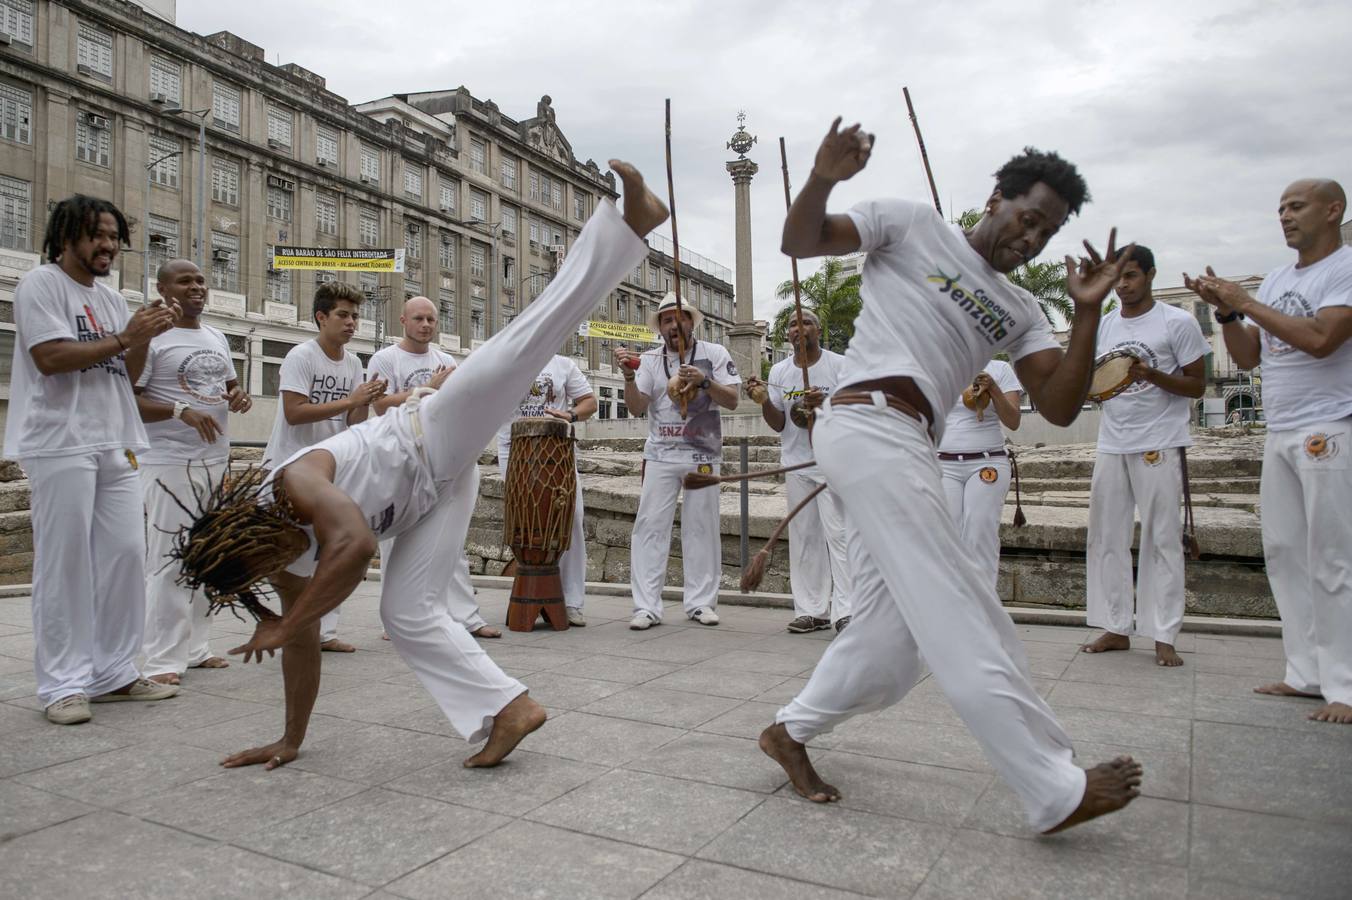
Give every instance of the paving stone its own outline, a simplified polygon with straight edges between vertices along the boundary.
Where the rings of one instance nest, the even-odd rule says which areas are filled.
[[[520,678],[530,690],[531,697],[543,705],[554,708],[579,709],[625,689],[624,685],[616,682],[574,677],[551,672],[538,672]]]
[[[787,679],[752,698],[759,702],[773,704],[777,707],[786,705],[804,689],[808,682],[808,677],[793,677]]]
[[[786,676],[721,669],[709,669],[689,667],[647,682],[648,686],[742,700],[752,699],[786,680]]]
[[[1256,679],[1256,684],[1283,680],[1286,665],[1283,660],[1264,657],[1253,657],[1203,653],[1192,654],[1188,661],[1198,673],[1240,675]]]
[[[1196,676],[1197,685],[1194,706],[1194,716],[1197,720],[1289,729],[1304,731],[1310,723],[1307,716],[1321,705],[1318,699],[1255,694],[1253,688],[1263,683],[1275,680],[1243,675],[1200,673]]]
[[[46,721],[45,717],[40,711],[3,702],[0,702],[0,737],[0,741],[13,736],[21,732],[51,728],[51,724]]]
[[[0,636],[0,656],[7,656],[23,661],[32,662],[34,654],[35,641],[31,630],[5,636]]]
[[[691,859],[642,896],[644,900],[726,900],[733,898],[740,900],[849,900],[861,896],[854,893],[738,868]]]
[[[155,740],[172,739],[184,732],[197,729],[215,722],[223,722],[265,711],[267,706],[190,691],[181,691],[178,695],[162,701],[150,702],[121,702],[91,705],[91,710],[98,725],[127,732],[140,740]]]
[[[1062,680],[1053,689],[1049,699],[1056,704],[1153,716],[1188,718],[1192,715],[1193,687],[1191,683],[1169,684],[1162,683],[1156,686],[1100,684]]]
[[[126,747],[135,741],[126,733],[92,723],[69,726],[54,725],[41,718],[43,728],[25,728],[4,732],[0,740],[0,778],[27,772],[41,770],[77,759],[93,756]],[[27,711],[40,717],[40,712]]]
[[[530,644],[522,644],[514,646],[493,644],[485,647],[491,659],[500,666],[511,666],[516,669],[531,672],[551,670],[586,661],[594,657],[582,653],[572,652]],[[582,677],[598,677],[581,673],[565,672]]]
[[[270,708],[250,715],[180,733],[175,739],[179,743],[210,749],[223,756],[255,747],[264,746],[278,741],[284,733],[285,715],[281,708]],[[347,733],[366,725],[330,716],[311,715],[301,753],[307,753],[314,743],[336,734]]]
[[[702,858],[780,876],[809,881],[866,894],[891,897],[907,896],[918,887],[951,838],[952,830],[940,826],[794,799],[772,797],[713,840],[700,854]]]
[[[279,705],[285,702],[285,684],[280,670],[255,671],[251,669],[237,672],[214,670],[212,674],[218,676],[208,679],[186,676],[184,682],[185,692],[254,703]],[[369,682],[369,678],[352,675],[323,674],[319,686],[319,695],[361,686]]]
[[[693,728],[730,710],[740,703],[736,700],[681,691],[665,690],[648,684],[623,690],[580,708],[584,712],[688,729]]]
[[[379,725],[350,729],[305,745],[303,754],[291,765],[307,771],[369,785],[378,785],[427,766],[452,759],[461,760],[467,755],[468,746],[464,741],[421,732]]]
[[[47,792],[28,787],[13,781],[0,781],[0,846],[24,833],[37,830],[84,815],[97,808]]]
[[[828,745],[833,749],[870,756],[985,773],[993,772],[979,744],[965,727],[910,720],[869,719],[861,722],[853,729],[837,728],[837,739]],[[847,786],[836,784],[844,791]]]
[[[234,842],[239,846],[366,884],[381,885],[400,877],[512,821],[509,817],[381,789],[370,789],[275,825],[260,828]]]
[[[747,701],[733,708],[729,712],[696,726],[696,730],[755,740],[765,728],[772,724],[779,708],[779,704]]]
[[[426,705],[432,698],[424,691],[411,689],[376,681],[356,687],[319,695],[313,708],[315,713],[362,722],[382,724],[397,724],[400,717]]]
[[[1059,722],[1077,744],[1082,741],[1133,747],[1161,749],[1176,752],[1188,752],[1191,748],[1191,722],[1177,718],[1143,715],[1064,705],[1058,701],[1054,692],[1049,701]]]
[[[712,629],[703,628],[699,633],[685,629],[671,629],[664,625],[637,633],[654,636],[638,644],[620,641],[606,651],[614,655],[628,656],[653,661],[690,665],[712,658],[737,647],[755,642],[743,636],[718,638],[704,636],[704,632]]]
[[[697,664],[694,668],[719,670],[726,669],[776,675],[796,675],[807,667],[815,666],[815,660],[801,660],[785,654],[762,651],[754,648],[760,645],[753,645],[753,648],[741,649],[726,652]]]
[[[1079,653],[1057,677],[1064,681],[1082,682],[1154,690],[1186,692],[1191,689],[1196,668],[1192,665],[1194,654],[1180,654],[1186,664],[1178,667],[1162,667],[1156,664],[1153,649],[1148,651],[1115,652],[1091,654]]]
[[[1196,640],[1195,652],[1245,658],[1266,658],[1276,660],[1284,660],[1285,656],[1281,640],[1277,638],[1257,638],[1204,635],[1197,635]]]
[[[548,669],[559,674],[634,685],[643,683],[677,670],[680,665],[618,656],[595,655]]]
[[[10,669],[0,676],[0,701],[8,701],[18,698],[31,699],[34,707],[38,706],[35,696],[36,692],[36,683],[31,659],[27,661],[6,657],[0,657],[0,664]]]
[[[1144,771],[1141,790],[1143,796],[1187,802],[1191,799],[1191,753],[1128,746],[1076,741],[1074,746],[1076,763],[1082,767],[1087,768],[1123,755],[1130,756],[1142,765]]]
[[[547,722],[545,726],[526,739],[530,750],[606,766],[616,766],[682,736],[682,730],[663,726],[577,712],[573,712],[566,716]]]
[[[512,816],[520,816],[606,773],[607,768],[517,748],[501,765],[491,769],[467,769],[457,760],[432,765],[384,784],[386,789]]]
[[[730,826],[765,799],[762,795],[698,782],[622,770],[602,776],[527,814],[531,820],[686,855],[694,854],[715,835]]]
[[[788,781],[780,766],[762,752],[755,741],[714,734],[688,733],[655,752],[630,761],[624,768],[762,793],[772,793]]]
[[[1279,816],[1199,805],[1193,809],[1191,855],[1193,875],[1200,883],[1217,882],[1240,885],[1251,890],[1268,890],[1302,897],[1344,900],[1349,895],[1345,862],[1348,848],[1352,846],[1352,829],[1346,825],[1310,822]],[[1219,896],[1230,896],[1220,889]]]
[[[73,799],[104,807],[113,807],[196,780],[217,775],[220,771],[218,754],[204,749],[168,743],[134,745],[93,755],[15,776],[15,781]]]
[[[1194,798],[1200,803],[1348,825],[1352,825],[1352,808],[1346,802],[1352,791],[1352,729],[1336,725],[1308,722],[1303,731],[1203,722],[1194,724],[1193,775]]]
[[[842,791],[840,807],[956,827],[962,824],[992,782],[991,775],[825,750],[813,758],[819,774]],[[787,785],[779,792],[785,796],[793,796],[793,786]]]
[[[683,862],[680,856],[520,820],[479,839],[462,848],[387,886],[387,891],[416,900],[441,900],[449,896],[447,886],[454,886],[455,895],[470,898],[528,898],[532,900],[575,900],[583,898],[626,900],[637,897]]]

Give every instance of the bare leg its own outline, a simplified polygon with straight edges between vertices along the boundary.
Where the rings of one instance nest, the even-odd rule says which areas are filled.
[[[1330,702],[1314,712],[1308,718],[1314,721],[1344,724],[1352,724],[1352,706],[1339,702]]]
[[[544,708],[523,693],[519,695],[506,705],[494,718],[488,741],[480,752],[465,760],[463,765],[468,768],[497,766],[512,751],[523,738],[543,725],[547,717]]]
[[[1096,653],[1114,651],[1124,651],[1130,649],[1130,641],[1128,636],[1116,634],[1111,632],[1106,632],[1096,640],[1081,647],[1082,651],[1088,653]]]
[[[1267,684],[1254,688],[1254,693],[1269,695],[1298,697],[1316,699],[1322,699],[1322,693],[1300,691],[1291,687],[1284,682],[1275,683]]]
[[[1120,756],[1109,762],[1100,764],[1086,771],[1086,783],[1083,798],[1074,812],[1062,822],[1042,833],[1054,834],[1103,815],[1122,809],[1138,795],[1142,774],[1142,767],[1129,756]]]
[[[805,745],[792,739],[783,724],[776,723],[765,729],[759,739],[759,748],[783,767],[794,788],[800,795],[814,802],[825,803],[839,800],[841,795],[838,789],[824,782],[816,772],[808,757]]]
[[[1156,661],[1157,665],[1167,667],[1175,667],[1184,665],[1184,662],[1176,651],[1173,645],[1156,641],[1155,646]]]

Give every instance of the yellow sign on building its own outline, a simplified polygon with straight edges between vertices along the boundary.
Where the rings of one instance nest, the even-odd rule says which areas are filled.
[[[637,324],[625,324],[606,321],[587,321],[580,324],[578,330],[578,336],[641,343],[658,343],[658,338],[656,334],[643,325]]]
[[[273,254],[272,268],[276,269],[354,271],[403,273],[405,249],[348,249],[275,246]]]

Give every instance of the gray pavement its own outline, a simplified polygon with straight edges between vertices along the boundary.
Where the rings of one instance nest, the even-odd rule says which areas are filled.
[[[777,708],[803,684],[830,635],[789,636],[785,611],[725,606],[719,628],[693,625],[668,603],[667,624],[641,633],[626,629],[627,599],[599,596],[590,600],[588,628],[484,642],[492,656],[550,710],[551,719],[497,770],[464,770],[459,762],[471,753],[379,633],[375,585],[365,585],[344,607],[342,634],[361,648],[353,655],[327,654],[315,719],[299,760],[277,771],[219,769],[222,755],[281,736],[282,692],[279,663],[188,673],[181,696],[161,703],[99,705],[90,724],[63,728],[44,722],[33,694],[31,623],[27,598],[0,598],[0,896],[19,898],[631,898],[734,898],[957,897],[1240,898],[1349,897],[1346,859],[1352,840],[1352,728],[1306,722],[1312,702],[1254,696],[1250,687],[1283,673],[1278,640],[1183,634],[1185,668],[1161,671],[1147,650],[1091,657],[1076,653],[1087,629],[1020,625],[1037,683],[1074,739],[1083,765],[1129,751],[1145,764],[1144,795],[1124,812],[1049,839],[1035,836],[932,679],[891,710],[856,719],[815,745],[818,769],[844,792],[843,802],[825,808],[800,800],[753,741]],[[218,620],[214,650],[224,651],[252,628],[227,616]],[[479,597],[491,621],[502,622],[507,598],[500,590],[482,590]]]

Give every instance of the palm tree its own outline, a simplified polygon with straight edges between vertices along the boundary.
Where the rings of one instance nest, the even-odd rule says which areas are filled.
[[[1067,294],[1065,269],[1062,263],[1054,261],[1036,262],[1032,261],[1007,274],[1010,281],[1026,290],[1036,298],[1049,323],[1057,325],[1053,312],[1059,315],[1063,321],[1069,321],[1073,317],[1074,305]],[[966,231],[974,227],[982,217],[981,210],[969,209],[958,217],[957,223]]]
[[[841,353],[845,351],[854,332],[854,322],[861,309],[860,284],[862,279],[858,274],[841,278],[841,264],[838,259],[827,257],[817,272],[799,283],[803,308],[816,314],[821,324],[821,347]],[[786,341],[788,327],[794,316],[794,305],[790,302],[778,311],[771,325],[769,339],[777,347]],[[779,284],[775,295],[781,299],[791,299],[794,293],[792,280]]]

